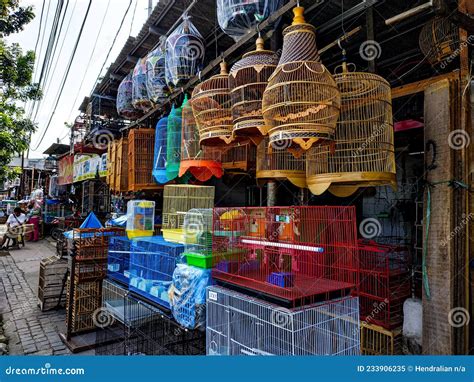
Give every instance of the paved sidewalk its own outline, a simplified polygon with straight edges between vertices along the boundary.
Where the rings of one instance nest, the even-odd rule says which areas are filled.
[[[12,250],[9,255],[8,252],[0,252],[0,313],[3,317],[5,334],[9,339],[9,354],[55,355],[71,354],[60,339],[58,333],[64,331],[65,309],[41,312],[37,304],[37,294],[39,271],[39,264],[42,258],[49,257],[55,253],[53,245],[46,241],[46,239],[36,243],[27,242],[26,248],[18,250]]]

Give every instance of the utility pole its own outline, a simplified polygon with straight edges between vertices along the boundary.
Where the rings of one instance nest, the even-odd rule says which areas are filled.
[[[148,0],[148,18],[151,15],[153,7],[153,0]]]

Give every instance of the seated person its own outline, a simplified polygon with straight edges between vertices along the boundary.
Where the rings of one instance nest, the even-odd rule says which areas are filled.
[[[6,232],[0,245],[0,248],[3,247],[6,242],[9,238],[13,240],[13,244],[14,246],[18,245],[18,240],[17,242],[18,237],[23,233],[21,227],[25,224],[26,220],[26,215],[22,211],[20,207],[16,207],[13,212],[8,218],[6,223],[7,227],[7,232]]]

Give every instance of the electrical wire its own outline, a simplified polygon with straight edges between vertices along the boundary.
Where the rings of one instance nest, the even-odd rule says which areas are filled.
[[[136,12],[137,7],[138,3],[138,0],[136,0],[134,9],[132,17],[132,19],[130,27],[129,36],[131,36],[133,26]]]
[[[84,27],[88,17],[92,2],[92,0],[90,0],[84,17],[80,29],[79,34],[76,40],[73,50],[72,54],[68,63],[66,71],[63,77],[62,81],[56,100],[53,111],[51,113],[47,124],[39,142],[35,146],[32,150],[37,150],[41,144],[50,126],[63,92],[71,66],[75,56],[77,49],[79,43],[84,29]]]

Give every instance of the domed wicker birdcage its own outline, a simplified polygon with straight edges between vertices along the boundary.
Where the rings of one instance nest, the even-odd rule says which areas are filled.
[[[200,143],[211,146],[216,146],[229,144],[233,140],[232,131],[233,127],[229,86],[227,67],[225,62],[222,62],[220,73],[197,85],[192,94],[191,104],[200,135]]]
[[[194,117],[190,102],[183,102],[182,109],[182,129],[181,152],[181,159],[179,173],[180,178],[188,171],[197,179],[204,182],[208,180],[213,176],[220,178],[223,174],[221,159],[221,153],[220,149],[206,146],[201,147],[199,141],[199,132]]]
[[[167,133],[166,156],[166,176],[168,180],[172,180],[178,176],[180,164],[181,137],[182,123],[182,108],[173,105],[167,120]],[[187,100],[185,97],[185,103]]]
[[[166,41],[166,58],[165,62],[166,68],[166,82],[170,88],[182,86],[184,84],[197,73],[203,63],[205,46],[203,38],[197,29],[190,21],[188,16],[183,16],[184,20],[169,36]]]
[[[164,116],[157,122],[155,130],[154,160],[154,163],[152,172],[154,180],[158,183],[163,184],[168,182],[168,179],[166,175],[167,148],[167,133],[168,117]]]
[[[458,29],[455,24],[453,24],[449,18],[436,17],[425,24],[420,32],[419,41],[420,48],[427,59],[433,66],[444,62],[451,57],[457,57],[456,51],[459,47],[459,38]],[[447,65],[450,62],[446,62]]]
[[[147,85],[146,58],[146,57],[139,59],[134,69],[132,77],[132,104],[135,108],[144,112],[145,113],[154,107],[148,96]]]
[[[165,76],[165,54],[164,41],[158,47],[147,55],[146,62],[146,86],[149,99],[155,103],[160,103],[166,100],[168,93],[168,89]]]
[[[275,179],[278,180],[288,180],[296,186],[302,188],[306,188],[306,162],[305,153],[303,153],[297,157],[296,157],[284,147],[279,147],[275,145],[269,145],[269,140],[266,136],[257,147],[257,152],[256,175],[257,180],[262,181]]]
[[[236,41],[251,30],[255,29],[256,26],[280,8],[283,4],[285,0],[274,0],[270,1],[266,0],[217,0],[217,17],[219,25],[224,32]]]
[[[229,76],[229,84],[232,104],[233,128],[233,132],[235,136],[257,137],[258,142],[265,131],[262,110],[262,98],[270,77],[274,71],[278,63],[278,56],[273,52],[268,50],[264,50],[264,41],[260,36],[256,43],[256,50],[245,54],[242,59],[232,66]]]
[[[263,96],[262,110],[271,143],[276,142],[286,142],[292,145],[296,145],[306,150],[316,143],[333,140],[340,107],[340,94],[332,76],[326,68],[320,61],[316,45],[315,29],[312,25],[305,23],[302,7],[296,7],[293,11],[295,16],[292,25],[285,29],[282,55],[275,71],[271,77]]]
[[[133,107],[132,100],[132,91],[133,87],[132,78],[132,73],[129,73],[122,81],[118,87],[116,103],[117,113],[121,116],[127,119],[134,119],[138,118],[141,114],[138,110]]]
[[[341,92],[341,113],[336,132],[336,139],[333,145],[320,146],[314,147],[307,153],[307,181],[310,191],[318,196],[328,189],[334,195],[344,197],[353,194],[359,187],[391,185],[396,188],[396,170],[394,150],[394,143],[393,122],[391,100],[391,89],[389,83],[379,76],[371,73],[349,72],[344,64],[343,71],[334,77]]]

